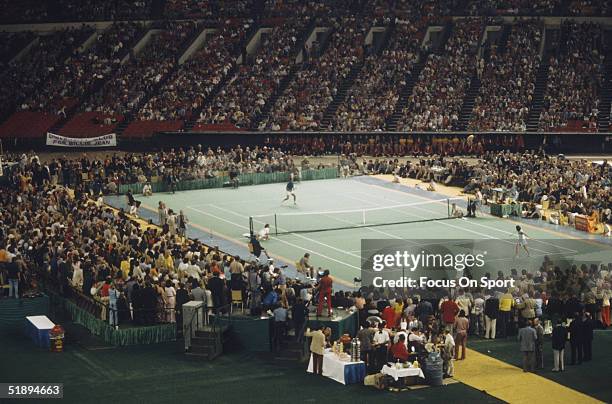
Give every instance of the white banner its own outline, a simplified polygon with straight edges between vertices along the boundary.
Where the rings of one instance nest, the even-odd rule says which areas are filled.
[[[116,138],[116,134],[113,133],[102,136],[89,138],[71,138],[62,136],[47,132],[46,145],[61,147],[111,147],[117,145]]]

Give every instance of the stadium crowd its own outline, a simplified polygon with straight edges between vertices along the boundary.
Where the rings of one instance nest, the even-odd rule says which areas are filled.
[[[550,207],[557,206],[563,215],[568,217],[571,224],[576,214],[591,216],[599,222],[612,224],[612,195],[610,191],[612,175],[609,164],[594,164],[587,160],[571,160],[560,157],[543,155],[538,153],[515,153],[501,152],[499,153],[486,153],[475,167],[464,190],[471,193],[479,191],[485,198],[494,200],[494,188],[501,188],[510,199],[517,202],[528,202],[524,214],[529,217],[541,217],[535,207],[547,200]]]
[[[43,107],[35,102],[37,93],[49,79],[56,76],[62,68],[64,59],[72,55],[74,47],[94,32],[91,27],[83,26],[77,28],[66,28],[38,38],[28,53],[20,60],[9,63],[2,76],[4,84],[0,90],[0,117],[16,107],[21,110],[37,110]]]
[[[3,11],[1,18],[2,22],[10,24],[21,23],[60,22],[85,21],[98,21],[103,20],[107,21],[124,20],[144,20],[151,16],[152,0],[117,0],[110,2],[101,2],[93,0],[28,0],[17,2],[6,0],[1,0],[0,7]]]
[[[227,86],[216,96],[207,110],[206,115],[200,117],[199,121],[206,123],[223,123],[228,121],[240,128],[252,128],[253,119],[259,115],[269,99],[285,76],[287,76],[294,63],[291,57],[295,57],[297,40],[304,35],[303,31],[310,21],[306,15],[298,15],[294,18],[288,19],[282,24],[273,28],[271,32],[263,40],[257,53],[252,56],[253,60],[249,60],[238,68],[236,76],[232,78]]]
[[[330,104],[340,85],[349,75],[352,69],[363,63],[364,51],[364,42],[368,27],[367,21],[363,21],[355,16],[330,17],[330,30],[327,34],[329,43],[325,46],[321,43],[313,43],[307,51],[308,59],[304,69],[297,72],[294,78],[276,102],[271,113],[265,129],[280,130],[319,130],[326,108]]]
[[[192,299],[203,300],[212,313],[225,310],[230,301],[230,291],[240,291],[245,301],[249,295],[249,312],[255,316],[267,311],[274,319],[273,346],[278,350],[291,327],[297,339],[302,339],[309,306],[314,306],[322,292],[313,283],[313,279],[292,279],[271,260],[265,261],[261,244],[253,240],[253,257],[234,257],[185,237],[188,220],[183,211],[175,212],[159,202],[158,226],[148,225],[123,211],[110,209],[77,179],[84,172],[130,179],[138,173],[151,172],[160,167],[182,165],[248,163],[265,159],[272,170],[273,161],[278,161],[277,170],[291,170],[290,158],[273,149],[243,149],[239,146],[225,153],[192,149],[153,156],[126,155],[109,157],[103,161],[89,160],[86,155],[79,159],[42,162],[34,155],[20,155],[0,196],[0,255],[3,282],[8,283],[10,296],[16,296],[42,282],[52,283],[60,295],[80,301],[91,299],[99,303],[95,313],[115,327],[126,324],[147,325],[163,322],[181,322],[181,305]],[[494,339],[523,334],[522,329],[533,327],[536,333],[527,358],[525,371],[544,367],[542,335],[569,318],[571,364],[579,364],[592,358],[591,345],[593,328],[610,326],[610,273],[612,265],[585,265],[560,268],[546,256],[540,269],[535,273],[514,270],[509,274],[497,273],[497,280],[515,280],[515,287],[491,289],[379,289],[367,285],[356,292],[336,292],[331,298],[331,307],[351,308],[359,312],[361,351],[370,371],[377,372],[386,361],[422,359],[431,345],[442,346],[446,374],[452,375],[452,360],[466,359],[465,348],[471,335]],[[464,160],[433,158],[398,167],[397,162],[363,162],[363,173],[403,170],[406,176],[429,180],[434,166],[441,166],[451,170],[446,174],[467,179],[466,192],[483,192],[485,201],[490,187],[504,187],[515,201],[539,201],[545,194],[551,200],[567,201],[569,212],[589,213],[589,209],[610,210],[610,165],[600,166],[536,154],[484,153],[482,160],[471,166]],[[300,260],[301,269],[321,284],[326,275],[319,267],[313,275],[315,260]],[[555,362],[555,370],[562,370],[564,365]],[[70,185],[72,191],[58,184]]]
[[[481,82],[480,93],[476,100],[469,128],[473,130],[526,131],[526,123],[532,101],[535,88],[535,77],[539,64],[539,49],[542,35],[540,22],[527,20],[515,23],[503,53],[497,47],[493,48],[488,61],[481,59],[479,73]]]
[[[73,192],[54,184],[36,157],[26,159],[12,175],[10,187],[5,187],[0,197],[0,231],[3,241],[0,248],[4,279],[9,283],[10,296],[17,295],[42,281],[54,284],[62,296],[79,299],[91,295],[103,307],[99,315],[113,326],[130,323],[141,325],[181,321],[181,305],[192,299],[203,300],[211,311],[223,310],[228,303],[231,289],[249,295],[251,314],[259,315],[268,310],[275,320],[273,340],[276,349],[292,326],[298,339],[302,336],[309,303],[316,292],[311,282],[288,278],[283,270],[270,261],[266,264],[251,257],[232,257],[197,241],[183,238],[188,221],[182,212],[176,213],[160,204],[159,215],[160,227],[149,226],[130,217],[121,210],[117,212],[91,200],[78,185]],[[379,289],[367,286],[356,292],[336,292],[331,298],[331,307],[354,308],[359,314],[359,322],[364,328],[358,333],[363,358],[371,371],[377,371],[388,359],[404,361],[425,354],[428,345],[441,341],[445,348],[446,373],[452,375],[452,359],[466,359],[464,348],[461,356],[455,346],[465,348],[469,336],[501,338],[515,335],[529,323],[543,336],[543,326],[559,326],[560,320],[573,319],[569,326],[572,364],[591,360],[592,331],[596,326],[610,326],[610,265],[559,268],[547,256],[536,273],[513,271],[509,274],[497,274],[497,280],[514,279],[515,287],[490,289]],[[532,368],[543,368],[542,340],[540,336],[534,340]],[[407,351],[392,347],[400,342],[406,345]],[[318,282],[325,276],[319,268]],[[313,262],[303,260],[308,270]],[[497,155],[498,163],[508,155]]]
[[[578,23],[570,21],[564,21],[562,27],[561,52],[558,57],[552,56],[550,60],[548,83],[544,100],[544,108],[540,115],[539,126],[541,130],[549,131],[565,127],[569,121],[581,121],[581,126],[590,130],[597,128],[597,120],[602,69],[604,54],[602,50],[602,29],[599,24],[588,22]],[[558,86],[558,83],[574,83],[571,85]]]
[[[48,180],[52,185],[61,185],[97,195],[101,192],[105,194],[116,194],[119,185],[137,183],[145,184],[155,179],[169,181],[171,176],[175,182],[201,178],[213,178],[229,171],[235,171],[239,173],[294,171],[295,165],[291,155],[283,152],[279,148],[265,147],[243,148],[239,145],[226,151],[221,149],[204,148],[199,145],[196,147],[172,149],[155,153],[131,153],[106,155],[102,157],[90,157],[84,154],[79,158],[52,158],[47,161],[39,161],[36,155],[5,155],[2,161],[15,163],[10,170],[20,188],[30,181],[36,181],[38,185]],[[36,166],[37,176],[28,175],[33,158],[40,162]]]
[[[177,69],[159,91],[153,94],[141,111],[139,117],[143,119],[168,120],[190,118],[193,114],[201,109],[206,99],[235,66],[232,57],[240,50],[240,46],[252,22],[237,23],[228,20],[224,22],[219,31],[212,34],[206,38],[206,45],[197,50],[186,62]],[[203,111],[199,116],[201,121],[204,121],[207,112]]]
[[[179,19],[172,10],[186,9],[202,21],[162,19],[145,26],[137,22],[116,22],[86,43],[94,28],[86,25],[50,33],[2,34],[0,45],[14,57],[17,42],[22,47],[32,41],[31,49],[16,60],[3,60],[5,85],[0,91],[0,116],[8,122],[13,111],[29,111],[55,114],[71,120],[73,112],[97,112],[91,120],[130,123],[135,119],[145,121],[179,121],[173,130],[299,130],[378,131],[388,129],[391,115],[398,112],[397,131],[457,130],[467,90],[476,76],[482,84],[468,127],[475,130],[524,131],[533,99],[544,25],[540,20],[518,19],[512,22],[507,45],[479,48],[485,25],[499,24],[488,17],[469,17],[451,22],[446,18],[458,4],[454,1],[413,3],[405,1],[344,2],[304,1],[229,2],[225,1],[177,0],[166,3],[166,12]],[[543,131],[568,130],[596,130],[600,97],[603,87],[606,44],[601,23],[563,21],[558,40],[544,44],[545,63],[549,64],[547,84],[538,129]],[[177,59],[197,34],[210,27],[211,31],[201,46],[180,66]],[[270,28],[257,48],[247,50],[245,40],[257,32],[254,28]],[[341,87],[348,84],[347,94],[333,115],[325,117]],[[127,132],[126,136],[163,128],[165,124],[152,122]],[[146,28],[155,30],[144,49],[133,50],[137,39],[142,38]],[[444,25],[440,38],[433,34],[421,50],[428,26]],[[313,21],[326,29],[311,42],[306,38]],[[366,37],[372,26],[388,28],[383,39]],[[525,9],[523,2],[496,2],[494,7]],[[412,70],[417,62],[425,63],[412,88]],[[550,1],[534,2],[534,8],[558,8]],[[412,92],[405,103],[400,94],[409,82]],[[55,122],[46,115],[40,114],[41,126]],[[70,2],[66,1],[67,14],[80,13]],[[22,124],[27,114],[22,114],[9,125]],[[84,1],[83,11],[96,4]],[[556,30],[551,30],[549,38],[554,38]]]
[[[380,131],[385,129],[387,119],[394,112],[395,106],[399,98],[399,92],[402,86],[406,85],[406,79],[419,56],[423,32],[418,30],[424,27],[407,20],[395,20],[392,37],[389,45],[383,50],[381,55],[373,54],[367,57],[363,69],[368,74],[361,80],[357,80],[348,92],[346,100],[339,107],[331,129],[339,131]]]
[[[112,114],[123,115],[137,108],[147,99],[147,95],[159,86],[162,81],[175,67],[177,62],[176,51],[183,46],[185,41],[193,36],[196,26],[194,22],[187,21],[183,22],[169,22],[159,31],[154,33],[153,36],[143,49],[136,55],[132,54],[127,62],[120,67],[117,72],[104,86],[101,91],[94,94],[85,104],[84,109],[97,111]],[[146,109],[142,109],[139,115],[144,119],[159,112]]]
[[[57,73],[47,85],[39,89],[24,102],[22,109],[57,112],[66,116],[66,108],[72,107],[99,84],[105,82],[120,65],[122,57],[129,53],[129,47],[136,36],[143,28],[140,24],[132,23],[118,23],[112,25],[105,31],[97,35],[96,39],[90,47],[82,52],[77,50],[67,59],[63,65],[59,65]]]
[[[477,0],[469,3],[469,13],[472,15],[538,15],[542,16],[547,15],[554,15],[558,8],[561,4],[561,0],[537,0],[533,1],[527,0]]]
[[[398,131],[447,130],[456,129],[465,93],[474,74],[479,43],[484,26],[484,20],[480,18],[472,18],[458,21],[455,25],[442,54],[430,53],[422,71],[398,123]]]

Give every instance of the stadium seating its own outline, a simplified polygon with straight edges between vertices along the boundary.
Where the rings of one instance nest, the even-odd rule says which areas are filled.
[[[123,121],[123,117],[120,115],[113,115],[100,112],[81,112],[83,113],[78,113],[70,120],[58,131],[60,135],[70,137],[93,137],[105,135],[114,132],[117,125]]]
[[[606,131],[610,127],[612,58],[608,56],[612,41],[606,23],[565,20],[559,27],[549,15],[607,15],[610,10],[606,1],[512,0],[470,0],[461,5],[455,0],[414,2],[407,0],[336,1],[168,0],[161,9],[154,1],[121,0],[108,5],[92,1],[50,0],[15,2],[0,0],[7,21],[77,21],[87,17],[93,20],[116,18],[128,20],[98,27],[57,25],[55,31],[0,33],[1,66],[4,86],[0,90],[0,121],[8,128],[19,127],[23,111],[34,112],[36,124],[24,131],[6,130],[1,136],[43,136],[46,130],[71,136],[94,136],[114,131],[129,138],[151,136],[155,131],[176,128],[187,131],[247,130],[294,131],[445,131],[449,130],[579,132]],[[526,15],[548,18],[519,20],[499,19],[498,15]],[[130,20],[153,15],[164,19],[145,23]]]
[[[46,133],[52,126],[61,119],[58,115],[49,113],[25,111],[20,111],[11,115],[5,122],[0,125],[0,138],[12,138],[16,139],[31,138],[36,138],[40,139],[42,135]]]
[[[129,124],[123,133],[123,136],[127,138],[150,138],[155,132],[174,131],[179,131],[183,126],[185,122],[178,120],[163,121],[149,120],[144,121],[136,120]]]

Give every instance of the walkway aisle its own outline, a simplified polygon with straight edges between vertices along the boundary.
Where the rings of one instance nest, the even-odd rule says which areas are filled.
[[[578,404],[595,403],[603,403],[594,398],[545,378],[532,373],[524,373],[522,369],[490,357],[473,350],[468,350],[466,360],[455,362],[455,379],[463,383],[504,401],[513,403],[551,403],[570,402]]]

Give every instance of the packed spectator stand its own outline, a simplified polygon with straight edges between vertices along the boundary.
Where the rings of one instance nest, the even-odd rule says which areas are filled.
[[[322,131],[359,132],[396,130],[404,132],[465,130],[476,131],[603,132],[609,129],[611,63],[607,55],[611,46],[607,20],[588,21],[564,19],[561,24],[549,16],[583,17],[608,15],[607,2],[573,2],[568,6],[555,1],[468,1],[467,8],[455,1],[419,2],[377,0],[356,2],[255,0],[231,2],[221,0],[121,1],[111,6],[67,1],[6,3],[5,23],[56,23],[52,25],[5,25],[1,37],[4,86],[0,93],[0,139],[42,139],[47,131],[71,137],[86,137],[115,133],[125,140],[147,138],[162,131]],[[501,37],[488,41],[495,27],[502,27]]]
[[[478,74],[482,83],[470,124],[470,130],[525,131],[528,116],[535,88],[535,75],[539,65],[539,51],[542,35],[540,23],[536,21],[521,21],[510,27],[511,31],[506,44],[492,48],[489,56],[489,60],[479,59]]]

